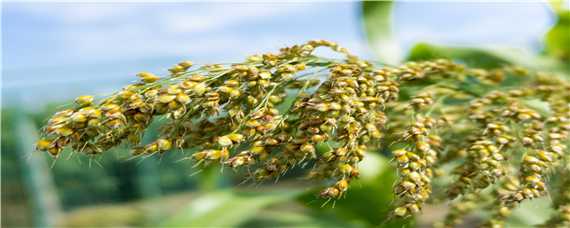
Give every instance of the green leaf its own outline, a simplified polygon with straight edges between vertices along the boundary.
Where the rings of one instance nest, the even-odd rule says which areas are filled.
[[[240,227],[248,228],[255,227],[320,227],[324,228],[333,227],[355,227],[355,224],[345,222],[334,216],[326,215],[322,213],[309,212],[297,209],[293,211],[282,210],[282,208],[278,208],[281,210],[273,210],[271,209],[262,211],[257,217],[245,223],[240,225]]]
[[[530,107],[539,112],[539,114],[543,115],[544,116],[549,116],[552,114],[552,110],[550,108],[549,103],[542,101],[539,99],[533,99],[531,100],[527,100],[523,101],[525,105],[529,106]]]
[[[388,169],[392,168],[387,160],[387,158],[377,153],[368,152],[364,157],[362,161],[359,165],[360,173],[360,178],[364,180],[372,180],[377,177],[383,173]]]
[[[570,10],[559,10],[556,24],[548,31],[545,37],[546,51],[548,55],[566,62],[570,61]]]
[[[535,225],[544,223],[551,215],[554,211],[551,206],[551,200],[545,197],[525,201],[522,203],[515,209],[513,211],[507,222],[506,227],[531,227]]]
[[[390,64],[395,64],[401,61],[401,51],[399,46],[393,38],[391,32],[391,25],[392,17],[391,13],[392,5],[392,1],[364,1],[362,4],[362,14],[365,32],[369,43],[380,61]]]
[[[363,163],[361,168],[363,173],[367,173],[363,177],[351,182],[351,186],[345,196],[333,202],[324,203],[327,200],[316,200],[316,192],[304,194],[300,200],[312,208],[315,213],[331,214],[343,220],[362,225],[373,227],[412,227],[413,219],[403,219],[389,218],[393,207],[394,195],[392,189],[393,184],[396,179],[396,173],[386,157],[374,156],[370,153],[365,156],[373,158]],[[371,167],[366,166],[378,166],[370,171]],[[370,174],[377,174],[371,178]]]
[[[419,43],[411,49],[407,59],[411,61],[415,61],[428,60],[440,58],[447,58],[462,62],[472,67],[489,68],[495,68],[511,64],[512,62],[502,57],[491,51],[474,48],[464,47],[450,47],[438,46],[425,43]]]
[[[418,43],[410,51],[407,60],[414,61],[430,60],[440,58],[445,58],[460,62],[473,67],[489,69],[501,67],[507,65],[516,65],[525,67],[532,70],[546,71],[565,74],[566,75],[570,74],[570,64],[566,64],[555,59],[542,56],[538,56],[531,52],[519,49],[508,48],[484,49],[468,47],[453,47],[441,46],[424,43]]]
[[[289,189],[289,190],[262,192],[241,192],[226,190],[207,193],[191,202],[186,209],[166,220],[161,226],[169,227],[178,226],[205,227],[221,227],[236,226],[254,217],[264,208],[270,205],[290,200],[299,195],[302,191]]]

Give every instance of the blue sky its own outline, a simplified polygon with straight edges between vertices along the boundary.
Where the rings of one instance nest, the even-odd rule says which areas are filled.
[[[2,77],[3,99],[9,101],[16,100],[28,103],[39,100],[60,100],[83,94],[104,94],[117,89],[135,79],[134,75],[139,71],[146,70],[160,73],[179,60],[188,59],[198,63],[229,62],[238,61],[249,54],[276,50],[280,47],[303,42],[310,39],[326,39],[336,41],[362,56],[372,58],[361,28],[359,4],[355,2],[235,3],[208,3],[202,2],[180,3],[73,3],[8,2],[2,5]],[[552,16],[545,4],[539,2],[529,3],[495,3],[397,2],[394,9],[393,33],[397,44],[405,50],[420,41],[449,45],[492,46],[506,46],[536,50],[540,50],[540,38],[553,22]]]

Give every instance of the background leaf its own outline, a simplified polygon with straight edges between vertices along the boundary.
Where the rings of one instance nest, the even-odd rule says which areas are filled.
[[[369,43],[373,52],[377,56],[380,61],[390,64],[395,64],[401,61],[402,57],[402,51],[396,41],[393,39],[391,30],[392,14],[391,14],[393,2],[391,1],[364,1],[362,4],[362,14],[365,32]]]
[[[394,195],[392,191],[393,184],[396,179],[396,172],[390,164],[388,158],[375,154],[370,153],[366,155],[373,158],[363,163],[363,172],[370,172],[359,179],[351,182],[351,187],[345,196],[338,200],[324,204],[325,200],[315,201],[315,196],[318,192],[307,193],[301,199],[315,211],[320,213],[331,214],[340,219],[364,226],[377,227],[405,227],[412,226],[414,220],[410,219],[390,219],[390,214],[393,208]],[[372,168],[365,166],[374,166],[378,167]],[[369,176],[372,174],[377,174],[372,177]]]
[[[242,192],[227,190],[218,191],[205,194],[191,202],[186,209],[166,220],[160,225],[167,226],[174,226],[213,227],[219,227],[236,226],[254,217],[264,208],[269,205],[290,200],[299,195],[302,191],[291,189],[282,189],[278,191],[258,192]]]
[[[448,47],[440,46],[424,43],[419,43],[411,49],[407,59],[411,61],[430,60],[440,58],[447,58],[462,62],[470,66],[485,68],[495,68],[511,64],[512,62],[490,51],[475,48],[461,47]]]
[[[545,37],[546,51],[549,55],[556,58],[569,63],[570,59],[570,10],[560,10],[558,13],[558,18],[556,23],[547,33]]]
[[[419,43],[412,48],[408,55],[407,60],[413,61],[430,60],[436,58],[446,58],[461,62],[472,67],[476,67],[488,69],[496,68],[508,65],[516,65],[525,67],[534,70],[546,71],[566,74],[570,74],[570,65],[564,63],[555,59],[544,56],[538,56],[528,51],[511,48],[496,48],[492,50],[488,49],[465,47],[456,47],[442,46],[425,43]]]

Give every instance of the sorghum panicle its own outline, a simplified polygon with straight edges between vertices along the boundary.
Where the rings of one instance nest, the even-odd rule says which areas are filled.
[[[278,52],[251,56],[241,63],[195,66],[189,61],[183,61],[171,67],[166,77],[147,72],[137,74],[140,80],[107,97],[95,100],[92,96],[79,96],[73,107],[55,113],[42,130],[42,139],[37,142],[37,149],[57,157],[67,146],[77,153],[95,156],[123,143],[131,145],[134,156],[148,156],[188,149],[197,150],[188,157],[203,165],[218,163],[236,169],[249,169],[248,178],[257,181],[278,178],[292,169],[310,164],[307,177],[327,180],[331,184],[319,193],[323,198],[338,199],[346,195],[350,184],[360,175],[359,164],[370,153],[391,150],[399,178],[394,186],[395,198],[393,216],[406,217],[419,213],[432,194],[432,183],[443,175],[452,175],[454,181],[446,187],[448,200],[453,200],[449,214],[439,226],[449,227],[460,223],[464,215],[478,207],[490,206],[495,212],[485,225],[494,227],[501,226],[511,210],[520,202],[549,194],[547,176],[564,169],[560,168],[567,157],[570,126],[570,83],[554,75],[530,72],[519,67],[509,66],[491,70],[475,69],[447,60],[409,62],[399,66],[382,66],[359,58],[334,42],[317,40],[282,49]],[[564,201],[556,205],[559,212],[548,224],[568,224],[568,192],[555,193]],[[164,119],[159,138],[143,146],[141,140],[149,125],[159,118]],[[343,55],[342,59],[323,58],[313,54],[318,47],[328,48]],[[558,190],[564,191],[570,188],[566,180]],[[445,167],[452,167],[452,172],[445,171]],[[493,191],[482,191],[490,186]]]

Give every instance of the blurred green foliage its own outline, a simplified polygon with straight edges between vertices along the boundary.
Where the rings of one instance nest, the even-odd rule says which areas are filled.
[[[363,24],[367,39],[372,51],[378,59],[385,63],[392,64],[398,63],[401,59],[401,51],[393,37],[391,29],[392,17],[391,9],[393,5],[393,1],[363,1],[361,6]]]
[[[54,184],[57,188],[57,195],[62,208],[67,211],[88,205],[100,205],[106,203],[126,202],[171,193],[196,189],[199,184],[196,177],[189,176],[196,171],[191,169],[192,165],[188,160],[180,161],[185,155],[178,151],[174,151],[161,157],[153,157],[140,160],[128,160],[129,152],[126,146],[93,158],[66,152],[57,160],[44,153],[29,154],[29,156],[41,156],[49,169],[48,177],[53,179]],[[2,224],[8,227],[17,226],[30,226],[33,213],[31,209],[34,205],[30,200],[29,192],[25,191],[27,183],[23,181],[28,173],[23,172],[29,164],[27,157],[20,163],[21,158],[17,156],[21,151],[28,153],[32,151],[34,146],[20,134],[16,130],[22,120],[32,120],[35,126],[28,135],[35,135],[38,130],[37,126],[41,126],[48,117],[52,115],[59,105],[50,105],[44,110],[30,113],[16,107],[2,109],[2,199],[3,219]],[[19,142],[27,142],[25,148]]]
[[[292,199],[302,192],[298,189],[288,189],[284,188],[277,191],[271,191],[265,192],[261,191],[251,192],[240,192],[227,190],[225,191],[215,191],[204,194],[199,198],[193,201],[183,210],[161,223],[162,226],[176,226],[183,224],[187,226],[200,227],[210,226],[221,227],[233,226],[244,222],[258,215],[261,210],[269,205],[279,203],[285,202]]]
[[[551,1],[551,5],[554,12],[557,16],[557,20],[555,24],[547,33],[545,37],[546,50],[547,54],[554,57],[566,62],[566,63],[570,63],[570,9],[568,9],[570,3],[568,1],[558,0],[556,1]]]
[[[362,177],[351,184],[352,187],[346,196],[335,202],[324,202],[321,200],[316,200],[316,196],[319,192],[308,192],[299,199],[305,203],[316,213],[331,214],[338,218],[363,227],[401,227],[407,225],[412,227],[413,221],[405,220],[393,220],[389,218],[392,208],[391,204],[394,198],[392,191],[392,185],[396,179],[396,174],[386,158],[378,154],[369,153],[365,161],[363,161]],[[366,168],[367,164],[372,158],[376,161],[371,165],[375,167],[372,171]]]
[[[465,64],[473,67],[488,68],[486,69],[497,68],[511,64],[512,62],[492,52],[476,48],[460,47],[450,47],[431,45],[427,43],[418,43],[410,51],[406,60],[415,61],[444,58],[454,59],[464,63]]]
[[[1,136],[1,149],[2,153],[1,160],[2,182],[1,186],[2,202],[2,227],[6,227],[13,224],[17,224],[21,226],[32,226],[32,210],[29,203],[29,199],[25,194],[23,179],[20,169],[16,154],[16,150],[20,149],[18,145],[18,137],[12,131],[15,126],[15,122],[11,121],[15,116],[23,114],[11,109],[2,109],[1,112]]]

